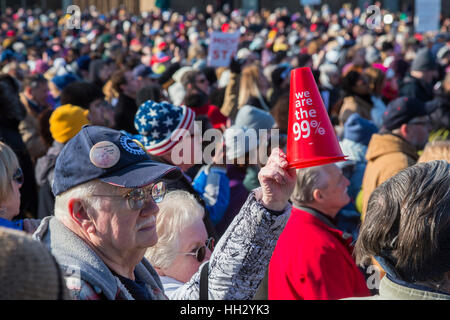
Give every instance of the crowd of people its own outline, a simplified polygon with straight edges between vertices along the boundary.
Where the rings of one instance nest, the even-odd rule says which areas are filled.
[[[258,11],[220,10],[209,4],[204,11],[194,9],[182,15],[165,8],[134,15],[122,8],[100,13],[94,6],[82,12],[78,27],[65,12],[7,8],[0,19],[0,241],[5,249],[0,260],[0,299],[124,299],[128,300],[199,299],[450,299],[450,17],[441,17],[438,32],[415,33],[412,13],[380,12],[393,18],[391,23],[384,19],[376,29],[367,27],[365,8],[345,6],[333,13],[327,5],[290,12],[285,8]],[[347,161],[300,169],[290,168],[286,157],[290,100],[290,71],[304,66],[311,69],[330,120]],[[240,32],[239,48],[227,67],[211,67],[207,61],[211,31]],[[211,149],[206,138],[210,132],[221,134]],[[39,269],[41,273],[25,273],[25,269]],[[203,157],[210,150],[210,160]]]

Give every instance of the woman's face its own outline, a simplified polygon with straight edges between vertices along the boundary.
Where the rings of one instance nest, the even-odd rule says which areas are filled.
[[[115,71],[115,67],[113,63],[109,63],[111,64],[104,64],[100,69],[99,73],[99,77],[103,82],[107,82],[111,76],[114,72]]]
[[[353,86],[353,90],[356,94],[363,95],[369,94],[370,92],[369,82],[366,75],[362,74],[359,78],[354,87]]]
[[[199,262],[196,257],[191,254],[196,252],[199,247],[205,246],[208,237],[206,229],[203,221],[200,219],[182,230],[179,236],[179,241],[180,245],[178,254],[170,267],[162,270],[165,275],[184,283],[190,280],[193,275],[197,272],[201,264],[209,259],[211,255],[211,251],[206,247],[206,253],[203,261]]]
[[[11,186],[12,188],[7,198],[4,202],[0,204],[0,217],[11,221],[14,217],[18,215],[20,211],[20,206],[21,198],[20,189],[22,185],[23,184],[20,184],[16,181],[12,181]]]

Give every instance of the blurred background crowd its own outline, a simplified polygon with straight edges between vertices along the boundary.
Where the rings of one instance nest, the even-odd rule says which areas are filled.
[[[349,203],[338,211],[337,227],[357,237],[370,192],[364,193],[363,179],[367,180],[366,190],[370,189],[366,165],[387,150],[390,142],[378,142],[377,146],[369,146],[373,136],[391,132],[405,140],[412,146],[414,155],[403,167],[413,166],[428,143],[443,141],[443,158],[448,157],[450,122],[450,17],[441,15],[438,31],[420,33],[415,32],[413,15],[408,12],[390,12],[381,8],[384,18],[376,28],[368,28],[366,8],[345,5],[334,13],[328,6],[302,7],[293,12],[285,8],[253,10],[228,9],[220,10],[212,4],[181,14],[173,11],[162,1],[156,1],[160,8],[135,15],[120,7],[104,13],[92,6],[81,12],[79,27],[68,27],[74,18],[62,11],[44,11],[40,9],[6,8],[0,19],[0,140],[9,145],[16,154],[22,171],[20,213],[16,218],[41,218],[53,214],[54,201],[51,186],[56,159],[65,144],[80,131],[83,125],[90,124],[122,130],[132,137],[141,137],[140,142],[149,150],[163,132],[155,131],[142,115],[143,106],[156,110],[147,101],[187,107],[194,112],[196,120],[202,121],[202,129],[215,128],[224,132],[225,143],[229,127],[260,129],[278,128],[283,141],[288,132],[290,72],[294,68],[311,67],[327,111],[343,150],[350,160],[338,165],[350,183],[348,187]],[[217,213],[216,201],[209,202],[205,183],[195,178],[209,173],[200,165],[183,168],[186,178],[205,202],[218,237],[222,234],[245,201],[249,192],[259,185],[257,177],[259,165],[232,165],[224,168],[230,188],[227,198],[224,212]],[[215,68],[208,65],[207,58],[211,31],[240,32],[240,38],[236,54],[228,67]],[[412,134],[401,129],[402,124],[420,125],[426,115],[425,132]],[[226,157],[237,159],[249,153],[248,149]]]

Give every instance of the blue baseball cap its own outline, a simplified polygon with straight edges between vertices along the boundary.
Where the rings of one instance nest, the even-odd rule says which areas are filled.
[[[181,170],[177,167],[153,161],[139,143],[120,131],[104,127],[85,125],[80,132],[67,143],[59,155],[56,162],[52,190],[55,196],[60,194],[76,186],[95,179],[116,186],[126,188],[136,188],[146,186],[156,181],[165,180],[176,180],[182,175]]]
[[[386,110],[382,116],[383,124],[383,128],[391,131],[395,129],[400,128],[402,124],[406,124],[414,118],[429,115],[436,109],[437,105],[430,102],[432,101],[425,102],[413,97],[400,97],[388,103]]]

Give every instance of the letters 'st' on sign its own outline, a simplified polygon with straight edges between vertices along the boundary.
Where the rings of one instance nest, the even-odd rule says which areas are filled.
[[[210,37],[210,41],[209,45],[207,62],[208,66],[215,67],[228,67],[232,58],[236,52],[240,37],[240,32],[230,33],[212,32]]]

